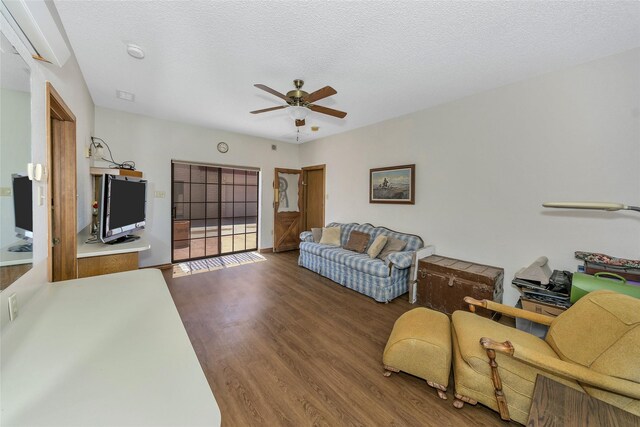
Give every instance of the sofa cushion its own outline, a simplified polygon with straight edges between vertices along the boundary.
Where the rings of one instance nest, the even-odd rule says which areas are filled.
[[[411,251],[402,251],[400,252],[394,252],[390,253],[387,259],[389,263],[393,263],[396,268],[402,269],[410,267],[413,262],[413,258],[415,253]]]
[[[375,227],[371,234],[372,234],[373,238],[377,237],[379,235],[384,235],[388,237],[393,237],[400,240],[405,241],[407,244],[404,250],[409,251],[414,251],[423,247],[424,246],[424,242],[419,236],[415,235],[397,232],[384,227]]]
[[[382,251],[378,254],[377,258],[384,260],[386,259],[388,255],[394,252],[398,252],[403,250],[407,246],[407,242],[391,236],[387,236],[387,242]]]
[[[344,264],[346,259],[351,256],[358,255],[358,254],[352,251],[343,248],[327,246],[328,250],[324,251],[319,255],[326,259],[338,263]]]
[[[313,242],[315,243],[319,243],[322,237],[322,228],[311,228],[311,230],[313,238]]]
[[[351,232],[354,230],[367,233],[372,236],[370,242],[370,244],[373,240],[373,234],[376,229],[370,224],[366,223],[362,224],[354,223],[331,223],[326,227],[341,227],[341,246],[344,247],[347,243]]]
[[[378,255],[382,250],[386,244],[387,242],[387,237],[383,235],[379,235],[370,246],[367,252],[370,258],[376,258]]]
[[[300,243],[300,251],[305,252],[305,251],[315,255],[320,255],[327,250],[334,249],[335,247],[312,242],[305,241]]]
[[[340,237],[341,227],[326,227],[328,228],[323,228],[322,233],[322,237],[319,243],[322,244],[334,246],[341,246],[341,241]]]
[[[367,233],[358,231],[353,229],[350,234],[348,241],[344,248],[355,252],[362,253],[364,252],[368,244],[371,236]]]
[[[378,277],[388,277],[390,272],[388,267],[385,262],[376,258],[372,259],[366,254],[358,254],[350,251],[350,254],[342,258],[342,263],[349,268],[360,272]]]

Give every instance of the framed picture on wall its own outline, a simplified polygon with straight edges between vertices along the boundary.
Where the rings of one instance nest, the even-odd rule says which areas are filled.
[[[415,164],[398,166],[370,169],[370,178],[369,203],[375,203],[402,204],[415,204]]]

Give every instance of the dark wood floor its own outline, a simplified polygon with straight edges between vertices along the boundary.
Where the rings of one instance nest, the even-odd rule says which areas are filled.
[[[403,373],[384,378],[381,362],[383,350],[396,318],[413,307],[403,296],[385,305],[345,288],[297,265],[297,251],[280,254],[265,254],[268,261],[173,279],[170,270],[165,272],[165,278],[197,355],[220,408],[224,426],[352,426],[421,426],[504,425],[497,414],[481,405],[455,410],[452,405],[452,386],[448,393],[449,399],[443,402],[423,380]]]

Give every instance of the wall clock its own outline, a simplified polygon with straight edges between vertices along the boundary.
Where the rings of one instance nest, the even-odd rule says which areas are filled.
[[[229,149],[229,147],[227,143],[223,142],[219,142],[217,145],[217,148],[220,153],[227,153]]]

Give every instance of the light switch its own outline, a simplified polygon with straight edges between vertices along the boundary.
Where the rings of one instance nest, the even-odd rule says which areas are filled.
[[[8,197],[12,195],[12,191],[10,187],[0,187],[0,197]]]
[[[8,297],[8,301],[10,320],[12,321],[17,317],[18,313],[17,297],[15,293],[14,293]]]
[[[164,191],[155,191],[155,198],[165,198],[166,194],[166,192]]]

